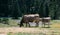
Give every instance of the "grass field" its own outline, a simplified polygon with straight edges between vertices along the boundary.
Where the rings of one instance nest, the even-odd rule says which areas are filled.
[[[17,20],[13,20],[9,18],[9,26],[8,24],[4,24],[0,23],[0,34],[13,35],[60,35],[60,20],[51,20],[51,23],[50,28],[47,28],[35,27],[30,28],[26,27],[27,28],[24,27],[20,28],[18,24],[19,23],[15,21]]]
[[[29,35],[27,34],[32,35],[60,35],[60,29],[58,28],[24,28],[14,27],[10,27],[8,28],[0,28],[0,34],[4,34],[11,35]]]
[[[19,33],[21,32],[13,34],[14,35],[46,35],[43,33]],[[7,35],[12,35],[12,33],[8,33]]]

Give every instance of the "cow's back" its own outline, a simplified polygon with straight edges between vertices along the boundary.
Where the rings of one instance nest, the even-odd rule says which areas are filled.
[[[32,21],[38,22],[39,20],[39,15],[37,14],[30,14],[28,15],[24,15],[22,19],[23,19],[23,22],[34,22]]]

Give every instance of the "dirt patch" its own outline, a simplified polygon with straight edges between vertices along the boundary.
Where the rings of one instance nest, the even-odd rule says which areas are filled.
[[[44,28],[39,29],[41,28],[26,28],[14,27],[10,27],[8,28],[0,28],[0,34],[6,34],[10,32],[11,33],[16,33],[20,32],[24,33],[22,32],[29,33],[45,33],[46,34],[54,32],[54,30],[50,29],[52,30]],[[56,30],[55,29],[55,31],[56,31]]]
[[[32,33],[36,33],[43,32],[43,31],[47,32],[47,30],[41,30],[38,28],[25,28],[13,27],[9,28],[11,27],[7,28],[0,28],[0,33],[5,33],[12,32],[16,33],[17,32],[23,32]]]

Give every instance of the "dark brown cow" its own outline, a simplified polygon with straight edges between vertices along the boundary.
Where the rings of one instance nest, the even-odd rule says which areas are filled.
[[[39,15],[37,14],[30,14],[28,15],[24,15],[22,18],[21,22],[20,23],[20,27],[23,26],[23,23],[26,23],[26,28],[27,26],[28,23],[30,28],[30,26],[29,22],[35,22],[36,24],[36,26],[38,26],[39,20]]]

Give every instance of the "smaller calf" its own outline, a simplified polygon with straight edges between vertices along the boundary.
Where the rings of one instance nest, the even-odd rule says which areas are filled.
[[[49,17],[44,17],[46,18],[42,18],[42,23],[44,26],[45,28],[45,25],[49,25],[47,26],[50,27],[50,22],[51,18]]]

